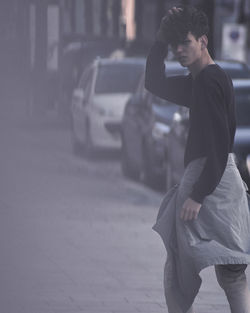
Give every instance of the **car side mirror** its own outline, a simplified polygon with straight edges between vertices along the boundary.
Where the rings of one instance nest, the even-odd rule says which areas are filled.
[[[80,103],[84,104],[85,100],[85,93],[82,88],[77,88],[73,90],[72,97],[72,103],[73,107],[75,105],[79,105]]]
[[[83,89],[80,88],[76,88],[75,90],[74,88],[73,95],[74,98],[83,99],[85,98],[85,94]]]

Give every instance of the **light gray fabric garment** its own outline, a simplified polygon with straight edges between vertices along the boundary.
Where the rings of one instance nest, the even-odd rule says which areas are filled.
[[[198,273],[206,267],[218,264],[250,264],[250,217],[245,185],[242,180],[234,161],[232,154],[229,154],[227,165],[220,182],[212,194],[208,195],[204,200],[197,220],[185,222],[180,219],[180,211],[184,202],[189,196],[192,190],[192,187],[197,180],[202,171],[205,161],[205,157],[192,161],[186,168],[179,186],[172,189],[167,193],[162,202],[157,219],[153,229],[160,234],[166,247],[168,256],[164,272],[164,284],[166,300],[169,313],[186,313],[190,309],[192,313],[192,305],[201,285],[201,279]]]
[[[250,313],[250,296],[249,289],[247,283],[245,271],[247,265],[237,264],[232,265],[216,265],[215,270],[218,282],[225,293],[227,297],[230,307],[232,313]]]

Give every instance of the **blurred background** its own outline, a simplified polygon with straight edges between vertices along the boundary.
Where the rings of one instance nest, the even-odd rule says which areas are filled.
[[[166,312],[162,282],[163,270],[166,254],[162,243],[152,229],[160,203],[166,190],[179,181],[183,171],[183,159],[188,127],[188,111],[149,93],[144,87],[145,58],[154,39],[162,17],[171,6],[181,4],[192,4],[206,11],[210,21],[209,51],[219,65],[232,77],[236,94],[237,125],[234,156],[242,177],[250,188],[250,0],[186,0],[181,1],[159,0],[0,0],[0,179],[0,245],[1,249],[0,268],[0,311],[6,313],[63,313],[103,313]],[[206,278],[196,302],[197,313],[225,313],[230,311],[225,297],[215,280],[213,269],[209,268],[202,274]],[[187,74],[187,70],[179,65],[169,53],[166,75]],[[250,269],[247,274],[250,280]]]
[[[161,0],[20,0],[1,0],[0,7],[1,55],[0,59],[2,72],[1,95],[1,108],[3,112],[2,116],[10,111],[26,115],[41,115],[53,109],[60,116],[67,119],[68,111],[68,98],[76,82],[79,74],[89,62],[97,56],[106,57],[115,51],[130,56],[145,56],[157,30],[161,18],[169,7],[178,4],[193,4],[203,9],[209,17],[211,30],[209,41],[209,48],[212,55],[218,59],[234,59],[249,63],[250,59],[249,47],[250,11],[250,0],[185,0],[181,1]]]

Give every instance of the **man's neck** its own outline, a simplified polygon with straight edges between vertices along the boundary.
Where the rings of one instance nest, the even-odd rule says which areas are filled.
[[[201,57],[200,59],[199,59],[194,63],[188,67],[189,71],[190,71],[193,78],[195,78],[201,70],[205,68],[207,66],[211,64],[215,64],[215,63],[209,54],[207,50]]]

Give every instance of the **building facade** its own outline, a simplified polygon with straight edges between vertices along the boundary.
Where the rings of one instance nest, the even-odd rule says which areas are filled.
[[[86,48],[89,42],[99,43],[100,51],[106,43],[109,49],[126,49],[127,55],[146,55],[149,47],[153,41],[161,19],[165,12],[177,2],[172,0],[21,0],[0,0],[0,24],[1,56],[0,61],[6,73],[5,85],[10,80],[20,80],[16,98],[22,98],[28,103],[27,112],[42,111],[55,105],[60,106],[60,95],[62,87],[61,75],[65,59],[63,54],[71,49],[76,49],[80,44]],[[222,57],[223,28],[225,23],[241,24],[246,27],[248,34],[245,39],[250,41],[249,31],[250,23],[250,0],[182,0],[183,4],[191,4],[200,7],[208,14],[211,25],[210,51],[217,59]],[[246,61],[249,61],[249,42],[245,44],[246,54]],[[89,56],[93,57],[97,52],[93,50]]]

